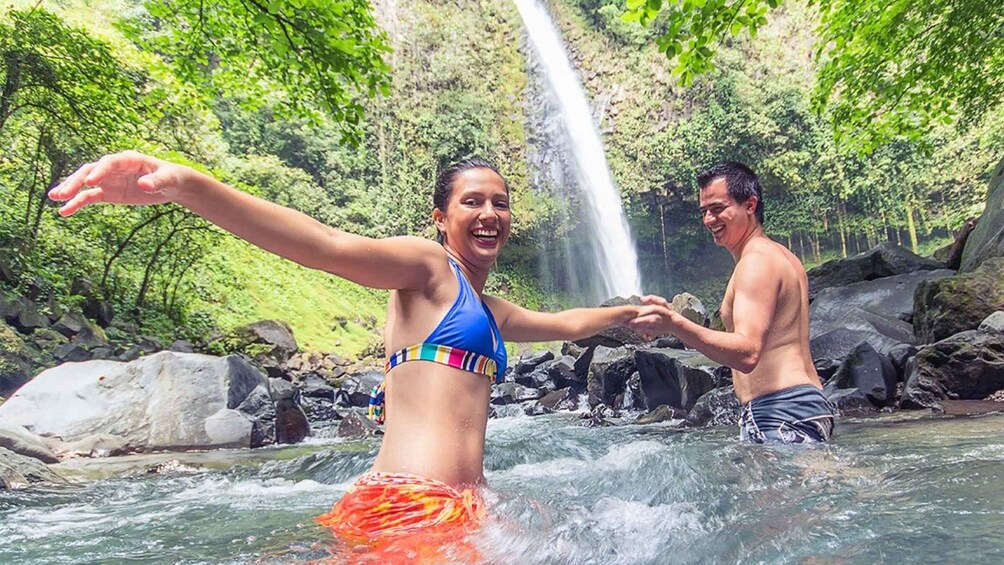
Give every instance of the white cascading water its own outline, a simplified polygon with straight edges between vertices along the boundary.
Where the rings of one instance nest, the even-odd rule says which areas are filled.
[[[570,163],[577,185],[584,195],[585,207],[591,227],[585,231],[597,239],[598,245],[592,245],[595,263],[602,278],[604,298],[641,294],[641,281],[634,242],[623,210],[619,192],[609,171],[602,143],[582,86],[572,67],[560,36],[544,6],[537,0],[514,0],[528,32],[531,44],[540,61],[546,86],[556,103],[564,135],[564,142],[572,158]]]

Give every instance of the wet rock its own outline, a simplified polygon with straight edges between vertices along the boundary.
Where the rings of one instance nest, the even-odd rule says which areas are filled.
[[[337,437],[350,438],[362,438],[375,436],[383,433],[379,427],[367,418],[352,410],[343,418],[339,424],[337,432]]]
[[[66,482],[54,472],[44,463],[37,459],[20,455],[4,448],[0,447],[0,491],[26,488],[33,484],[46,483],[61,483]]]
[[[333,403],[335,396],[335,390],[327,381],[317,374],[310,373],[301,377],[299,387],[303,396],[314,398],[323,398]]]
[[[344,399],[346,406],[365,407],[369,406],[369,400],[372,389],[384,380],[384,374],[378,371],[368,371],[363,373],[347,377],[342,383],[340,388],[344,395],[339,395],[340,404]]]
[[[514,382],[526,387],[544,389],[548,391],[555,390],[555,385],[551,378],[546,365],[551,362],[547,362],[539,366],[534,367],[529,373],[517,374],[512,378]]]
[[[61,365],[44,371],[21,389],[0,407],[0,422],[22,425],[37,434],[60,437],[65,441],[75,441],[94,434],[105,433],[121,436],[136,450],[161,450],[242,446],[250,448],[253,423],[250,417],[236,409],[257,386],[265,384],[265,377],[240,357],[219,358],[202,355],[163,352],[131,362],[97,361]]]
[[[737,426],[741,409],[740,404],[735,394],[732,386],[713,389],[701,396],[687,415],[686,424],[692,427],[717,426]]]
[[[932,343],[964,331],[977,329],[983,320],[1004,305],[1004,256],[987,259],[976,271],[943,279],[920,283],[915,294],[915,310],[914,329],[919,343]]]
[[[342,416],[336,411],[335,406],[332,402],[321,398],[304,397],[301,402],[301,406],[306,414],[309,422],[328,422],[341,420]]]
[[[1004,335],[986,333],[973,330],[955,335],[920,349],[908,364],[908,376],[901,403],[902,408],[938,408],[940,400],[959,400],[982,399],[1004,388]]]
[[[589,370],[589,374],[587,382],[587,391],[589,406],[594,407],[600,404],[614,405],[616,397],[624,392],[626,383],[631,374],[636,370],[633,352],[624,347],[616,348],[609,348],[601,345],[596,347]]]
[[[596,348],[594,347],[581,348],[580,353],[575,357],[575,361],[573,365],[578,380],[586,383],[588,379],[589,369]]]
[[[879,407],[893,406],[896,400],[895,396],[897,379],[897,371],[887,356],[880,354],[866,342],[861,342],[843,362],[828,385],[840,389],[858,389],[873,403]]]
[[[540,365],[545,362],[554,359],[554,354],[550,350],[529,355],[524,356],[520,358],[515,367],[515,373],[517,376],[531,373]]]
[[[523,386],[515,382],[507,382],[493,387],[492,396],[490,403],[496,405],[518,404],[527,401],[536,400],[542,397],[543,393],[535,389]]]
[[[58,459],[53,451],[37,436],[22,426],[7,424],[0,424],[0,447],[21,455],[33,458],[46,463],[57,463]]]
[[[887,355],[890,361],[893,365],[897,374],[897,380],[901,382],[905,381],[906,375],[906,366],[909,359],[916,355],[918,349],[916,346],[908,344],[901,344],[890,349]]]
[[[685,345],[677,336],[664,336],[658,338],[648,345],[649,347],[660,348],[685,349]]]
[[[251,391],[240,405],[236,407],[238,411],[248,415],[252,421],[252,427],[250,447],[254,448],[276,443],[278,421],[276,413],[276,405],[271,396],[268,384],[260,384]]]
[[[942,279],[954,275],[954,270],[938,269],[891,276],[874,280],[860,282],[840,287],[828,288],[820,292],[810,306],[810,324],[819,334],[837,326],[840,319],[844,317],[848,310],[857,308],[888,319],[910,322],[913,317],[914,302],[913,298],[916,288],[922,282]]]
[[[1004,158],[998,164],[989,183],[986,205],[977,225],[968,238],[963,251],[960,272],[974,272],[989,259],[1004,257]]]
[[[879,352],[885,354],[902,343],[874,331],[844,328],[836,328],[810,339],[810,347],[813,360],[841,360],[845,358],[862,342],[866,342]]]
[[[625,326],[616,326],[604,330],[593,336],[575,341],[576,346],[585,347],[602,346],[614,349],[629,345],[636,345],[643,344],[648,341],[644,336]],[[628,299],[618,297],[601,303],[601,307],[620,306],[628,304],[640,305],[640,297],[632,297]]]
[[[668,349],[642,348],[634,352],[646,409],[652,410],[662,404],[688,411],[693,408],[698,399],[714,387],[716,378],[715,371],[720,366],[698,352]]]
[[[825,383],[830,380],[839,368],[841,364],[841,360],[837,359],[818,359],[814,361],[814,366],[821,381],[821,382]]]
[[[993,333],[1004,334],[1004,311],[999,310],[992,313],[982,322],[978,328],[979,331],[986,333]]]
[[[659,405],[656,409],[641,416],[635,422],[636,424],[645,425],[674,420],[680,420],[686,418],[686,412],[666,405]]]
[[[925,270],[941,269],[945,266],[941,262],[921,257],[902,247],[889,242],[885,242],[870,250],[851,257],[830,261],[808,271],[809,291],[810,301],[815,299],[820,292],[827,288],[840,287],[855,283]]]
[[[564,388],[549,393],[537,401],[537,405],[541,406],[549,410],[555,411],[559,410],[572,411],[579,409],[579,395],[571,388]]]
[[[620,413],[609,406],[601,403],[592,407],[591,411],[583,414],[580,418],[584,427],[604,427],[613,425],[610,418],[620,418]]]
[[[571,388],[578,393],[584,393],[587,385],[587,380],[579,375],[575,367],[575,359],[571,356],[565,355],[546,364],[546,370],[548,375],[557,389],[566,388]]]
[[[303,441],[310,433],[310,426],[305,413],[297,401],[286,399],[275,402],[275,431],[277,444],[294,444]]]
[[[833,403],[839,415],[863,415],[876,413],[877,409],[873,403],[863,392],[856,388],[832,388],[827,386],[824,393],[829,401]]]

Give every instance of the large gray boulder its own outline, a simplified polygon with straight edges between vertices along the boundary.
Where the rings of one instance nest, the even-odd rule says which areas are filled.
[[[980,332],[975,330],[961,333],[922,348],[908,364],[908,375],[901,402],[902,408],[937,408],[941,400],[978,400],[983,399],[1004,388],[1004,334]]]
[[[617,397],[625,392],[627,381],[635,371],[635,361],[633,352],[625,347],[609,348],[601,345],[596,347],[590,364],[587,385],[587,394],[588,402],[591,408],[601,404],[612,406],[620,405]]]
[[[988,259],[975,271],[937,280],[922,282],[917,288],[915,295],[915,307],[914,331],[919,343],[932,343],[964,331],[977,329],[983,320],[996,310],[1004,309],[1004,257],[994,257]]]
[[[954,275],[953,271],[944,269],[919,271],[850,284],[846,286],[823,289],[813,301],[810,307],[810,326],[814,335],[818,335],[836,327],[846,327],[841,321],[851,309],[857,308],[881,317],[906,323],[912,322],[914,306],[914,294],[917,287],[922,281],[938,280]]]
[[[960,272],[971,272],[976,270],[988,259],[994,257],[1004,257],[1004,158],[998,164],[990,181],[989,186],[986,205],[977,225],[967,239],[963,253]]]
[[[814,300],[823,289],[834,287],[840,287],[855,283],[924,270],[944,269],[944,264],[935,260],[921,257],[902,247],[890,242],[884,242],[870,250],[851,257],[830,261],[808,271],[809,287],[808,291],[810,300]]]
[[[0,447],[0,491],[24,488],[36,483],[60,483],[65,481],[55,473],[44,463],[37,459],[21,455]]]
[[[53,451],[37,436],[21,426],[0,423],[0,448],[4,448],[20,455],[37,459],[45,463],[57,463],[58,459]]]
[[[645,409],[651,411],[662,405],[690,411],[700,397],[715,387],[715,372],[719,365],[698,352],[663,348],[643,348],[635,351],[635,362],[640,378],[640,387]]]
[[[57,438],[65,442],[73,442],[98,434],[117,436],[123,440],[127,451],[173,450],[193,448],[256,447],[252,440],[255,421],[252,416],[237,409],[257,387],[268,387],[266,377],[240,356],[218,357],[170,352],[162,352],[127,363],[101,360],[82,363],[67,363],[42,372],[0,407],[0,423],[23,426],[35,434]]]
[[[298,347],[290,327],[283,321],[263,320],[237,328],[233,332],[233,339],[234,350],[244,353],[253,359],[265,369],[270,377],[281,377],[285,371],[284,365],[297,351]]]

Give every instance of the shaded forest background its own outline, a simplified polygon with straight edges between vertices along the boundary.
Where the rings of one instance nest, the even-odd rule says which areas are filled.
[[[58,219],[44,192],[78,166],[107,152],[130,148],[195,165],[240,188],[300,210],[336,227],[376,237],[406,234],[431,235],[431,188],[438,169],[456,159],[478,153],[497,162],[514,188],[515,225],[511,241],[488,287],[532,308],[556,308],[574,301],[564,288],[545,286],[537,268],[572,226],[553,195],[531,186],[535,165],[526,148],[535,142],[526,101],[538,96],[519,15],[510,3],[494,1],[378,0],[370,13],[386,35],[358,36],[360,59],[317,58],[336,70],[369,68],[333,100],[298,99],[312,79],[289,68],[267,73],[269,60],[257,59],[241,72],[215,73],[215,56],[185,43],[185,33],[172,34],[171,17],[136,1],[16,2],[0,21],[0,284],[11,293],[39,287],[71,302],[76,278],[89,278],[116,308],[117,324],[165,338],[203,338],[264,317],[288,321],[303,348],[359,355],[377,343],[387,295],[290,264],[232,238],[175,206],[127,209],[97,206],[69,219]],[[809,266],[890,240],[927,254],[946,243],[965,218],[978,214],[986,196],[986,181],[1004,143],[1004,112],[996,110],[963,130],[948,123],[884,143],[866,157],[835,141],[826,113],[813,113],[815,12],[795,1],[775,11],[755,41],[734,38],[719,45],[715,68],[684,89],[654,42],[659,29],[624,23],[620,1],[552,0],[550,6],[597,111],[613,175],[620,187],[638,246],[646,291],[670,295],[688,289],[709,304],[718,301],[731,265],[728,255],[711,244],[696,213],[695,172],[721,159],[749,162],[765,181],[767,233],[790,246]],[[216,51],[240,50],[240,34],[223,28],[206,32],[221,39]],[[366,21],[365,1],[335,2],[350,15],[336,21]],[[247,29],[271,25],[266,19],[248,22]],[[199,2],[176,2],[183,9]]]

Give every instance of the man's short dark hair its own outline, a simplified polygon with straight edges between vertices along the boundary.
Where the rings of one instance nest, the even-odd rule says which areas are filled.
[[[736,203],[743,203],[753,196],[757,196],[757,205],[755,211],[755,215],[760,224],[764,223],[763,212],[764,208],[761,183],[751,168],[742,163],[729,161],[719,163],[699,174],[697,178],[699,187],[702,190],[716,180],[725,178],[728,194]]]

